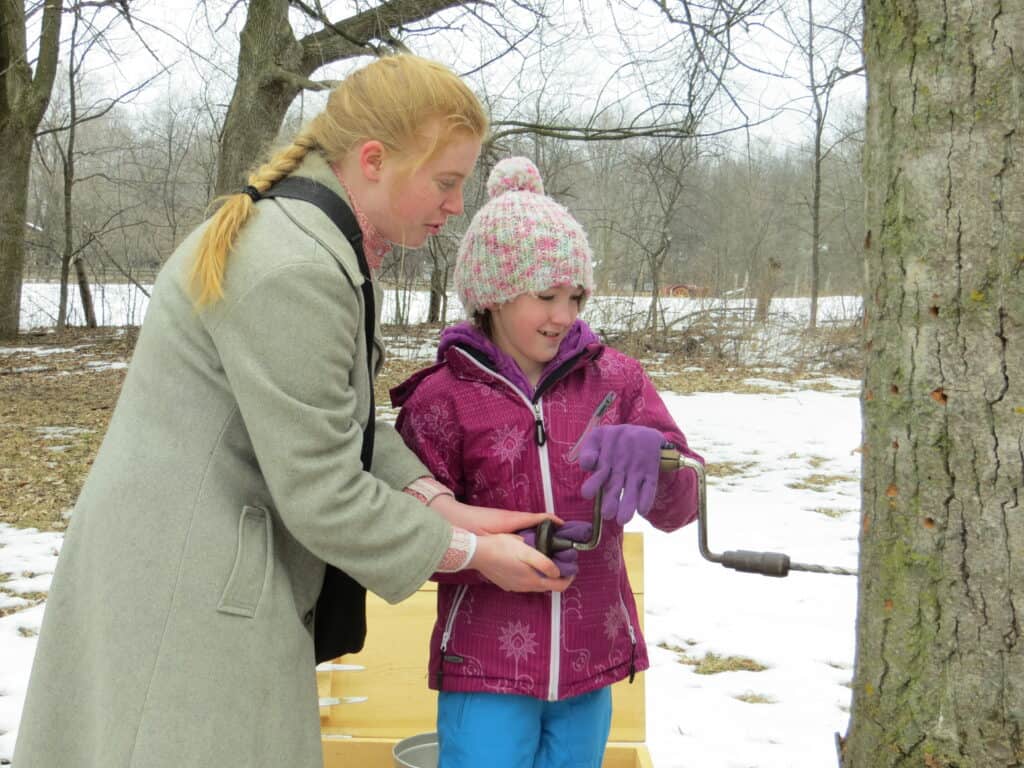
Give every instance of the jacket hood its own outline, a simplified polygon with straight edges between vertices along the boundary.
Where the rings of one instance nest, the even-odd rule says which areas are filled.
[[[441,335],[437,355],[438,362],[415,373],[403,382],[389,391],[393,407],[401,407],[422,381],[449,362],[449,353],[458,354],[455,350],[459,348],[465,349],[478,358],[483,357],[494,371],[511,382],[529,398],[533,398],[535,390],[515,361],[488,338],[486,334],[470,322],[465,321],[444,329]],[[576,320],[563,340],[556,355],[544,368],[540,380],[541,385],[549,375],[567,361],[584,352],[591,352],[591,359],[599,357],[605,347],[590,327],[584,321]]]
[[[460,347],[481,355],[489,361],[495,371],[510,381],[531,399],[534,394],[534,389],[517,363],[511,356],[501,350],[483,331],[467,320],[444,329],[440,339],[437,356],[438,361],[445,360],[448,351],[455,347]],[[562,341],[554,358],[545,365],[539,380],[539,384],[568,360],[586,351],[598,351],[604,347],[595,333],[584,321],[576,319]]]

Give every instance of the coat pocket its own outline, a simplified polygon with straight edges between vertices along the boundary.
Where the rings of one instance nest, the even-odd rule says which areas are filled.
[[[232,570],[218,606],[220,612],[252,618],[255,614],[270,573],[272,552],[272,526],[270,514],[266,509],[260,507],[244,506],[239,521],[236,556]]]

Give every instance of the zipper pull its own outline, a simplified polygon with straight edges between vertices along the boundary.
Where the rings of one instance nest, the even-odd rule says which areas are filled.
[[[535,417],[535,441],[538,446],[543,446],[546,442],[546,434],[543,422],[540,403],[536,401],[533,405]]]
[[[574,463],[578,460],[579,454],[583,441],[592,430],[598,426],[601,418],[611,405],[615,398],[615,392],[609,391],[599,404],[591,416],[577,440],[565,457],[570,462]]]
[[[635,645],[635,641],[632,646],[631,651],[629,673],[629,677],[628,681],[631,685],[634,681],[636,672],[635,661],[636,643]]]

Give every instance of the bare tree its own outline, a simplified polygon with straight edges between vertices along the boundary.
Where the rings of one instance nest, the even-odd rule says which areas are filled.
[[[62,5],[61,0],[42,0],[27,7],[23,0],[0,0],[0,145],[5,149],[0,156],[0,338],[13,338],[18,333],[24,258],[24,244],[31,156],[36,129],[46,110],[57,71]],[[27,35],[27,23],[34,15],[41,13],[40,34],[34,70]]]
[[[863,501],[856,656],[851,721],[842,757],[845,768],[1020,766],[1024,761],[1024,572],[1024,518],[1021,493],[1024,475],[1024,171],[1021,161],[1021,95],[1024,91],[1024,68],[1020,59],[1024,12],[1023,0],[870,0],[866,3],[865,48],[868,84],[865,172],[867,188],[867,361],[864,391]]]
[[[768,319],[772,301],[795,260],[791,255],[799,249],[803,235],[794,220],[794,204],[801,178],[792,155],[773,155],[768,147],[755,142],[742,158],[728,153],[715,160],[706,173],[707,181],[699,214],[704,234],[705,258],[712,261],[710,272],[716,276],[715,285],[722,294],[741,293],[754,300],[754,319],[761,323]]]
[[[802,0],[804,12],[802,17],[796,10],[783,5],[783,18],[790,42],[799,53],[803,66],[803,75],[799,78],[807,91],[809,103],[808,113],[812,124],[811,185],[807,206],[811,225],[810,248],[810,306],[809,329],[814,330],[817,324],[820,280],[823,168],[828,156],[843,136],[827,147],[825,134],[828,124],[833,97],[839,84],[848,78],[860,75],[863,71],[860,52],[861,3],[849,0]]]
[[[685,193],[689,184],[689,169],[696,161],[697,151],[694,142],[677,139],[650,142],[630,154],[626,167],[628,174],[623,180],[628,189],[629,208],[625,216],[618,217],[613,229],[630,243],[632,254],[640,256],[640,269],[633,273],[641,280],[650,283],[650,301],[645,330],[655,339],[664,328],[660,308],[663,274],[666,263],[679,250],[679,238],[675,235],[676,222],[684,216]]]
[[[76,5],[71,8],[72,20],[70,35],[66,43],[69,61],[64,69],[66,76],[66,104],[40,128],[37,137],[51,141],[59,160],[62,181],[63,239],[61,251],[60,294],[56,327],[63,330],[67,321],[69,272],[73,267],[86,326],[95,328],[97,321],[85,261],[86,249],[102,235],[92,230],[76,240],[75,187],[81,180],[77,174],[78,140],[81,127],[107,115],[118,105],[132,98],[152,82],[152,77],[114,97],[102,97],[82,104],[85,76],[85,62],[91,51],[104,45],[106,36],[122,17],[119,9],[115,11],[102,3],[98,5]],[[120,210],[107,217],[102,229],[107,229],[119,216]]]
[[[301,0],[248,0],[246,21],[241,34],[236,83],[224,124],[215,192],[220,195],[240,188],[247,170],[275,137],[290,104],[302,90],[325,90],[335,83],[313,78],[317,70],[330,63],[391,50],[403,50],[416,23],[440,17],[441,12],[454,10],[478,19],[477,0],[388,0],[344,19],[332,20],[319,2],[308,3]],[[569,120],[539,121],[521,118],[513,111],[504,111],[494,122],[493,140],[499,142],[508,135],[527,134],[572,140],[617,140],[636,137],[690,137],[696,130],[695,118],[704,113],[720,92],[717,86],[694,91],[686,77],[680,89],[673,68],[661,66],[660,91],[668,94],[615,126],[606,124],[607,105],[599,104],[589,116],[568,115]],[[676,6],[660,3],[663,17],[679,27],[677,51],[659,52],[659,57],[687,61],[718,86],[723,84],[728,70],[737,64],[731,52],[731,34],[766,9],[769,0],[715,0],[703,5],[680,0]],[[516,49],[532,27],[517,35],[518,26],[510,21],[498,5],[487,4],[503,19],[501,27],[483,21],[481,27],[493,33],[499,47],[481,67]],[[318,29],[298,39],[289,18],[289,9],[300,11]],[[650,56],[639,56],[629,65],[642,73],[652,66]],[[431,34],[454,27],[450,18],[425,31]],[[512,4],[535,17],[544,12],[525,3]],[[574,38],[576,32],[563,30],[559,34]]]
[[[221,138],[215,193],[219,195],[240,189],[247,171],[275,137],[292,102],[302,90],[324,90],[334,86],[333,82],[312,80],[317,70],[327,64],[347,59],[377,54],[383,50],[405,48],[398,38],[399,30],[412,23],[428,19],[443,10],[473,5],[477,0],[387,0],[341,20],[330,19],[319,1],[308,3],[299,0],[248,0],[245,24],[241,33],[237,75]],[[318,30],[297,39],[289,17],[289,9],[297,9],[321,26]]]
[[[457,248],[457,237],[433,237],[428,243],[428,252],[431,260],[430,281],[430,293],[427,322],[432,323],[443,323],[447,321],[448,309],[448,289],[451,273],[454,265]]]

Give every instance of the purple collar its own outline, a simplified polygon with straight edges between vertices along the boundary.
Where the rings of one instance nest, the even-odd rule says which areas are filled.
[[[504,352],[479,328],[467,321],[445,328],[441,335],[437,356],[439,361],[443,360],[448,349],[456,346],[467,347],[487,357],[491,362],[495,371],[510,381],[530,399],[534,397],[534,388],[529,382],[521,369],[512,357]],[[600,340],[585,322],[577,318],[562,341],[554,358],[546,364],[540,376],[539,383],[566,361],[593,346],[600,346]]]

